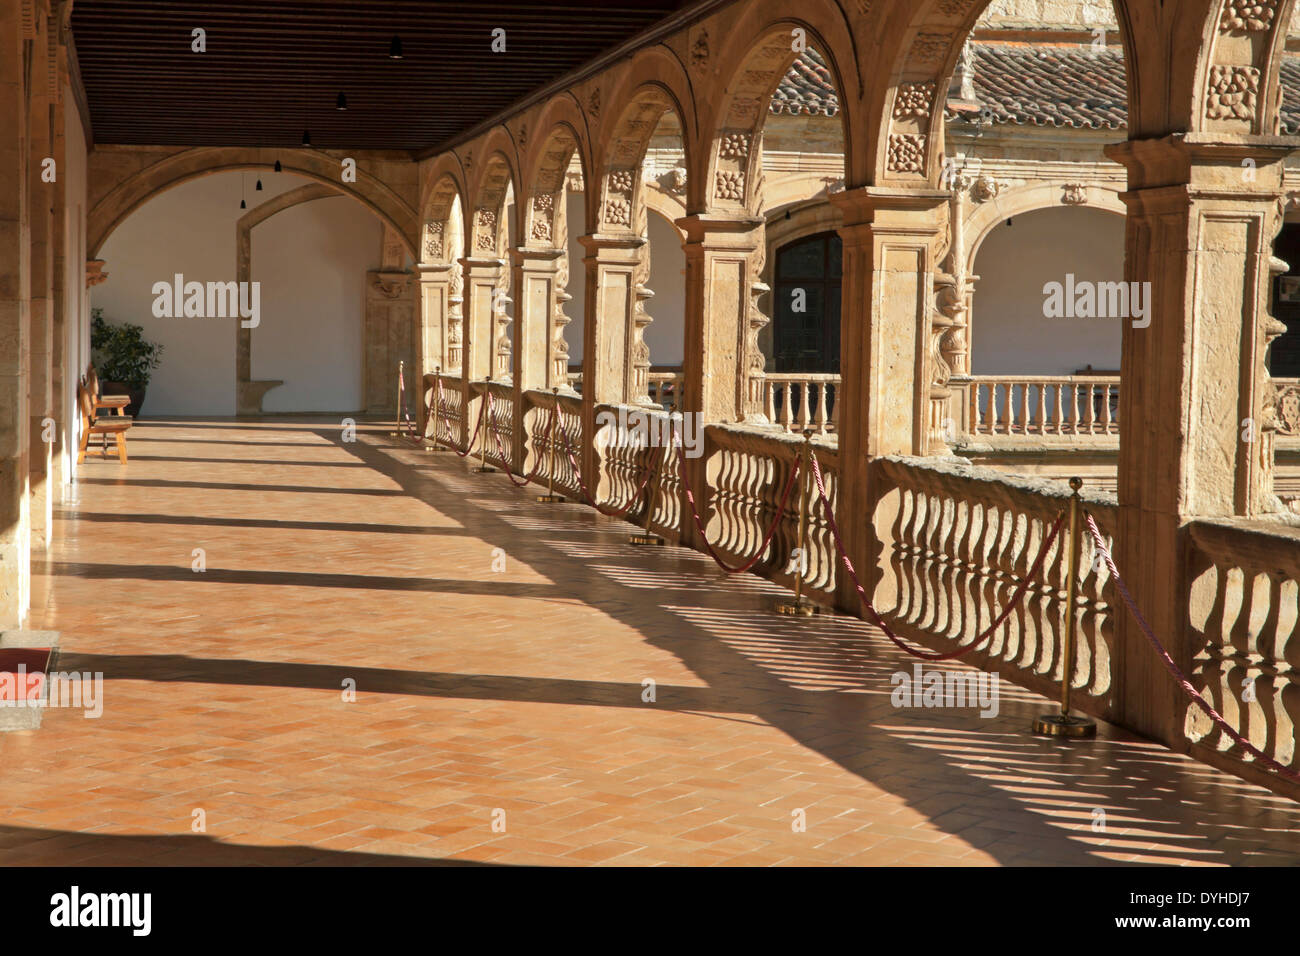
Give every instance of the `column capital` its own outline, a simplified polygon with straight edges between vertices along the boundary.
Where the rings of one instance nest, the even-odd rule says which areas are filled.
[[[644,237],[628,234],[606,234],[596,233],[577,237],[579,243],[587,250],[588,256],[596,256],[605,251],[638,251],[648,242]]]
[[[473,277],[482,278],[491,273],[498,271],[506,265],[506,260],[496,257],[467,257],[458,260],[467,278]]]
[[[951,199],[950,191],[927,188],[910,188],[863,186],[831,194],[830,199],[840,210],[844,228],[872,224],[878,229],[911,233],[936,234],[945,227],[943,213]]]
[[[416,271],[421,281],[449,281],[455,263],[447,262],[445,263],[420,263],[416,265]]]
[[[1157,139],[1128,140],[1106,146],[1103,151],[1110,158],[1127,168],[1130,191],[1188,184],[1221,187],[1223,191],[1241,195],[1262,192],[1281,182],[1282,162],[1295,151],[1295,141],[1280,136],[1235,135],[1216,133],[1177,133]],[[1243,175],[1243,169],[1250,169],[1250,175]]]
[[[511,250],[510,257],[512,265],[528,270],[551,271],[565,254],[565,250],[557,248],[543,248],[519,247]]]
[[[727,216],[712,214],[693,214],[675,220],[674,224],[685,233],[687,244],[709,244],[734,248],[741,245],[757,246],[762,236],[755,236],[765,225],[765,219],[746,216]]]

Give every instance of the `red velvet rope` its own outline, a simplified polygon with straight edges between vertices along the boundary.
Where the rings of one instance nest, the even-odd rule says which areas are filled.
[[[461,458],[468,457],[481,428],[488,403],[486,399],[481,405],[479,418],[474,431],[464,451],[456,447],[449,432],[446,443]],[[443,391],[440,377],[437,378],[438,394],[437,400],[438,406],[438,417],[441,418],[441,412],[443,405]],[[437,428],[435,424],[435,441],[440,443],[441,439],[437,436]],[[486,395],[490,398],[490,391]]]
[[[1058,536],[1065,517],[1064,511],[1058,516],[1043,544],[1037,557],[1012,598],[993,622],[970,644],[951,652],[933,653],[917,651],[911,648],[894,633],[870,601],[843,546],[833,510],[825,490],[823,479],[817,457],[812,455],[812,465],[820,499],[840,557],[873,624],[880,628],[893,643],[911,656],[927,661],[940,661],[954,659],[969,653],[987,640],[1024,599],[1030,581],[1039,575],[1052,544]]]
[[[763,556],[771,542],[784,514],[790,493],[800,469],[800,461],[796,459],[782,494],[778,508],[761,544],[756,552],[743,566],[729,566],[708,541],[702,519],[696,507],[694,496],[689,481],[684,452],[684,446],[676,441],[675,431],[671,430],[673,444],[678,448],[679,470],[687,500],[696,526],[706,551],[719,567],[729,574],[745,573],[752,569]]]
[[[1300,773],[1284,766],[1255,747],[1237,731],[1202,697],[1157,638],[1135,603],[1108,550],[1091,514],[1085,512],[1087,525],[1095,546],[1109,570],[1124,601],[1147,639],[1164,665],[1184,692],[1225,733],[1259,762],[1292,782],[1300,782]]]
[[[504,470],[508,480],[517,487],[526,487],[530,482],[530,476],[523,476],[523,480],[516,480],[511,471],[508,457],[505,453],[502,441],[498,432],[494,429],[489,420],[489,432],[493,435]],[[492,394],[489,392],[489,399]]]
[[[637,489],[624,506],[616,511],[612,511],[597,503],[587,488],[583,479],[581,468],[575,457],[566,433],[561,428],[560,433],[565,442],[565,451],[578,482],[581,492],[589,504],[601,513],[609,517],[620,518],[625,517],[639,500],[653,474],[653,470],[647,465],[645,469],[645,476]]]

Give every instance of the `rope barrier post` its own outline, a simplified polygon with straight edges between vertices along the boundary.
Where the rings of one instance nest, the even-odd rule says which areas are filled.
[[[1070,716],[1070,692],[1074,669],[1074,648],[1077,626],[1076,615],[1077,597],[1076,593],[1082,530],[1080,518],[1081,508],[1080,491],[1083,485],[1083,479],[1076,477],[1069,479],[1073,491],[1069,504],[1069,549],[1067,561],[1066,624],[1062,656],[1063,666],[1060,714],[1041,715],[1033,721],[1033,732],[1037,735],[1080,739],[1096,737],[1096,722],[1086,716]]]
[[[543,503],[564,503],[567,497],[554,493],[555,461],[555,451],[556,441],[554,433],[554,426],[558,422],[559,414],[558,399],[559,387],[552,387],[553,398],[555,403],[552,412],[551,426],[548,430],[547,440],[547,461],[548,479],[547,492],[536,496],[536,501]]]
[[[492,431],[491,413],[492,409],[492,393],[490,389],[492,378],[490,374],[486,377],[486,386],[484,391],[483,400],[486,404],[483,412],[485,429],[480,441],[481,455],[480,466],[473,470],[478,473],[494,473],[498,470],[493,466],[488,465],[486,459],[488,436]]]
[[[800,463],[800,504],[798,530],[795,553],[796,558],[794,570],[795,583],[793,600],[778,601],[774,608],[776,613],[787,616],[810,617],[820,613],[820,608],[802,596],[803,577],[806,564],[805,540],[807,532],[809,501],[812,483],[812,449],[811,442],[814,431],[806,428],[803,433],[805,438]]]
[[[397,399],[395,407],[395,418],[394,431],[390,433],[390,437],[401,437],[401,424],[404,390],[403,386],[404,360],[399,360],[398,376],[397,383]]]
[[[433,436],[427,450],[431,453],[448,451],[441,444],[440,438],[442,409],[441,397],[442,393],[440,365],[435,365],[435,381],[433,425]],[[422,441],[429,441],[428,436],[422,436]]]
[[[647,483],[646,511],[643,531],[631,534],[629,538],[629,544],[635,546],[663,546],[667,543],[662,536],[652,531],[654,505],[662,486],[663,460],[655,471],[652,480]],[[668,454],[671,454],[675,444],[675,429],[673,416],[677,410],[675,400],[669,407],[669,447]],[[654,441],[649,441],[647,451],[647,468],[653,455]]]

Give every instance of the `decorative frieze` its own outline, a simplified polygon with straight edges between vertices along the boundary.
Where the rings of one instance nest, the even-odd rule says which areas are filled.
[[[1255,121],[1261,77],[1260,69],[1251,66],[1215,65],[1211,67],[1207,91],[1206,118],[1213,120],[1232,120]]]
[[[914,173],[923,174],[925,157],[925,136],[920,134],[896,134],[890,134],[888,142],[887,167],[890,172]]]

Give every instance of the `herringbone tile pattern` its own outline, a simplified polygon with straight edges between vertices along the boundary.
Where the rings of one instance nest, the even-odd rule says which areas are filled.
[[[89,458],[74,496],[59,513],[56,544],[37,576],[40,604],[30,625],[62,631],[58,669],[105,673],[104,716],[94,721],[72,710],[48,711],[40,731],[0,735],[0,863],[119,864],[466,862],[529,864],[748,864],[1297,863],[1297,805],[1106,727],[1098,742],[1060,745],[1025,734],[1030,716],[1050,705],[1003,682],[999,716],[982,720],[973,708],[894,709],[891,677],[912,663],[857,620],[789,621],[764,612],[776,591],[757,577],[724,583],[707,559],[687,550],[626,548],[626,527],[579,505],[542,506],[498,476],[470,475],[463,460],[395,445],[378,426],[343,444],[337,422],[140,422],[128,466]]]

